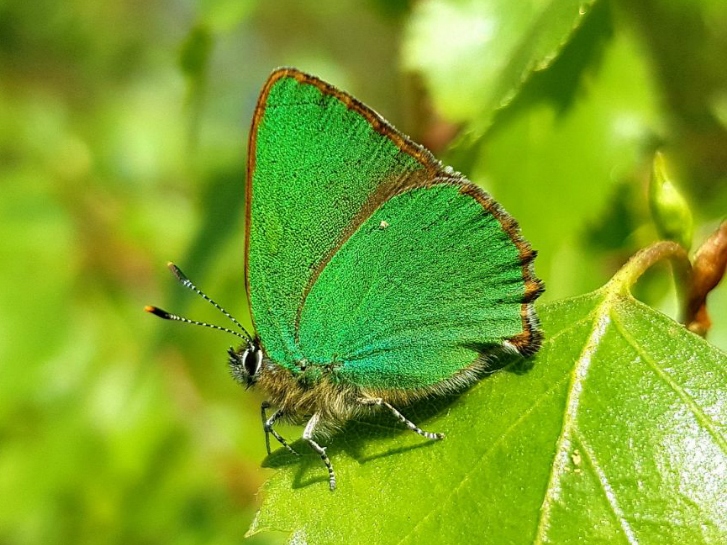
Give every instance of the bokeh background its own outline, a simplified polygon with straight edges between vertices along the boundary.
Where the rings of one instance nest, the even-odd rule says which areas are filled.
[[[648,176],[654,149],[665,148],[676,164],[676,180],[694,215],[696,245],[715,228],[727,211],[727,12],[723,0],[595,2],[590,17],[547,71],[534,73],[507,109],[484,121],[477,92],[491,83],[508,40],[485,41],[487,23],[511,3],[490,1],[321,0],[316,2],[247,0],[55,1],[0,0],[0,543],[240,543],[259,503],[256,492],[270,470],[259,467],[265,455],[259,412],[260,394],[242,390],[227,376],[225,349],[236,340],[217,332],[157,320],[142,311],[144,304],[155,304],[193,318],[226,325],[224,317],[174,281],[164,264],[172,259],[210,295],[249,326],[243,279],[243,206],[247,132],[259,90],[273,67],[292,64],[355,94],[493,193],[516,218],[541,255],[536,269],[548,286],[544,303],[600,287],[633,251],[659,238],[648,211]],[[643,283],[641,297],[675,315],[670,276],[663,270]],[[727,348],[727,297],[723,288],[712,294],[713,342]],[[448,148],[459,129],[475,131],[474,143]],[[262,536],[255,542],[275,542],[284,536]],[[529,1],[530,17],[542,3]]]

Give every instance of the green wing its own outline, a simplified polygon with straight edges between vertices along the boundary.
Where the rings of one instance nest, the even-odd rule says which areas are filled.
[[[543,289],[530,270],[534,253],[518,235],[516,223],[486,194],[462,178],[450,177],[399,189],[383,201],[322,268],[307,297],[300,315],[299,344],[309,363],[336,366],[339,376],[347,381],[370,388],[403,389],[427,387],[451,378],[487,353],[498,348],[507,340],[525,355],[537,349],[540,337],[531,303]]]
[[[459,176],[447,171],[423,148],[407,139],[366,106],[322,81],[291,69],[274,71],[260,96],[251,134],[248,164],[246,280],[256,331],[269,358],[296,373],[302,359],[309,365],[333,366],[343,380],[366,387],[404,389],[428,386],[453,377],[487,352],[508,341],[524,355],[537,349],[540,338],[532,303],[543,288],[530,269],[534,253],[519,234],[517,225],[489,196]]]
[[[255,114],[249,139],[246,224],[246,283],[256,331],[268,356],[281,365],[293,369],[303,356],[296,341],[296,321],[307,289],[318,268],[347,236],[347,232],[366,211],[367,202],[382,182],[416,177],[427,178],[435,175],[442,167],[427,151],[401,136],[374,112],[356,100],[318,79],[292,69],[282,69],[273,73],[262,91]]]

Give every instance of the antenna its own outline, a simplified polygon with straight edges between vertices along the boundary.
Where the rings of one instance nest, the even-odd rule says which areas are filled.
[[[186,318],[166,311],[154,306],[147,305],[144,310],[161,318],[171,320],[202,326],[226,332],[244,339],[248,344],[252,344],[252,339],[247,331],[232,315],[193,284],[189,278],[174,263],[168,262],[167,266],[183,286],[193,291],[216,308],[236,325],[242,331],[240,332],[227,328]]]

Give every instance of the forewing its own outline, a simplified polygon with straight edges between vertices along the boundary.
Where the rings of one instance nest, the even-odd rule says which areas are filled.
[[[311,287],[300,315],[299,345],[310,364],[333,365],[342,379],[368,388],[401,389],[428,387],[455,376],[489,351],[496,351],[507,341],[525,355],[537,350],[540,339],[532,303],[543,288],[532,272],[533,251],[520,236],[517,224],[485,193],[461,178],[440,179],[400,189],[392,195],[383,194],[381,202],[322,268]]]
[[[380,185],[410,178],[434,176],[441,168],[429,153],[395,131],[374,112],[351,97],[320,80],[292,69],[281,69],[272,74],[261,94],[255,114],[249,142],[246,223],[246,282],[255,327],[267,355],[276,362],[292,369],[303,356],[296,343],[296,320],[307,289],[320,266],[348,236],[348,230],[360,222],[356,218],[366,216],[365,205]]]

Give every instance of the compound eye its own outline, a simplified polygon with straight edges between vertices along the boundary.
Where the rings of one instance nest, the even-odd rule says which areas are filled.
[[[260,349],[256,347],[254,347],[245,351],[242,358],[244,367],[249,376],[255,376],[259,370],[262,362],[262,353]]]

